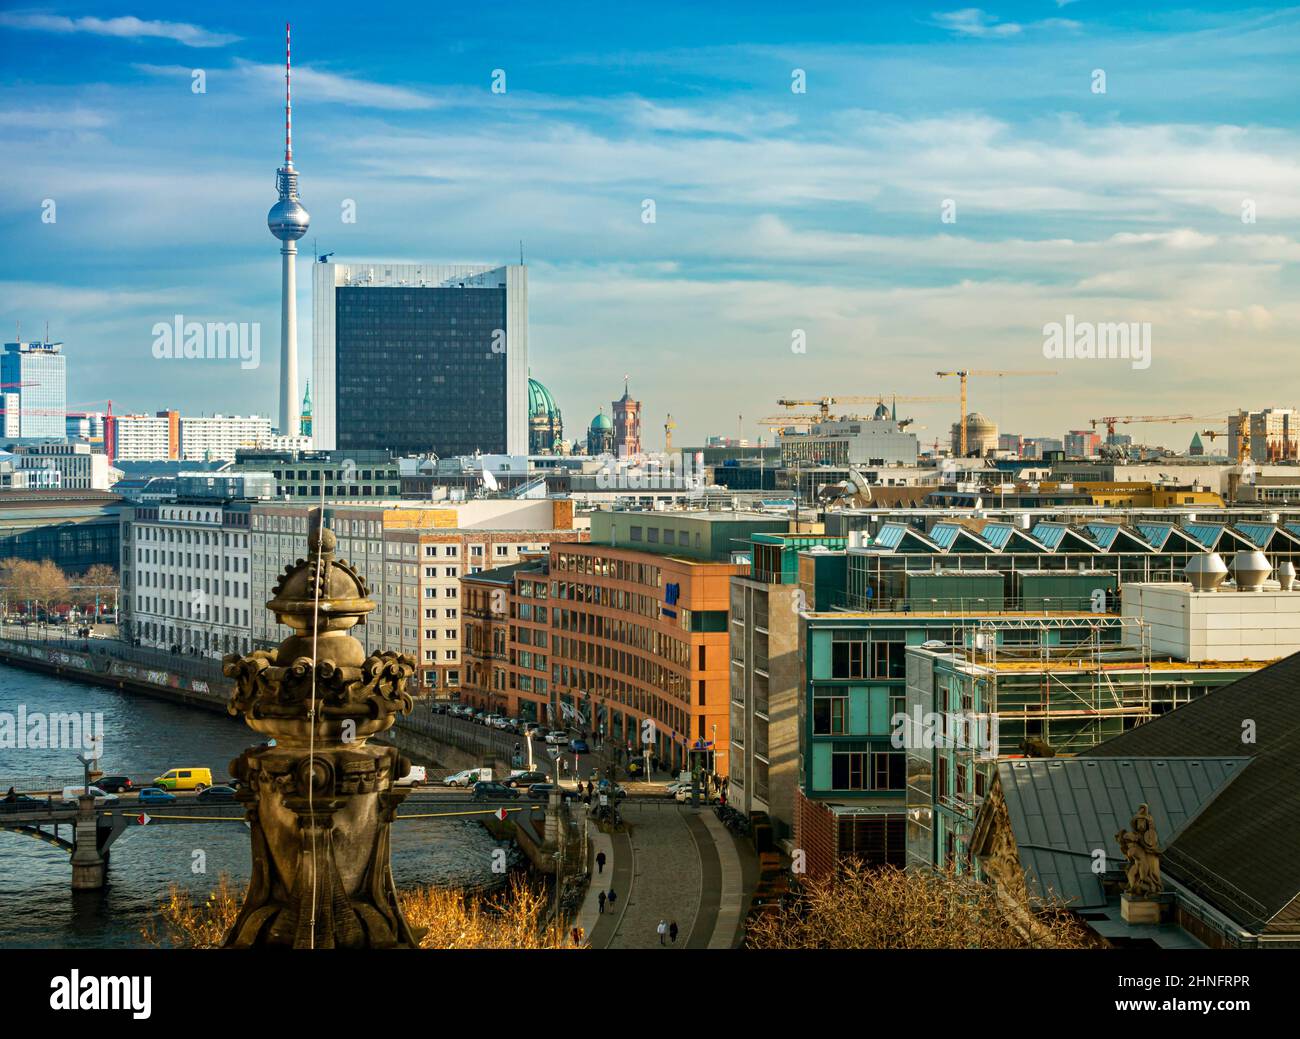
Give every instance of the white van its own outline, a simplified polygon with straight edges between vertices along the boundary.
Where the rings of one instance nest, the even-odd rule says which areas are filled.
[[[66,786],[62,792],[62,801],[68,805],[77,805],[79,797],[87,792],[87,788],[83,786]],[[88,792],[96,798],[96,804],[104,804],[118,801],[118,795],[108,793],[96,786],[91,785]]]
[[[468,788],[477,782],[491,782],[493,777],[491,767],[466,769],[449,776],[444,780],[445,785]]]
[[[425,766],[412,765],[410,771],[403,777],[395,781],[394,785],[400,787],[404,786],[419,787],[427,782],[427,771]]]

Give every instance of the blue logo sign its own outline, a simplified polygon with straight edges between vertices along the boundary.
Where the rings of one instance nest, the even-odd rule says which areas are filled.
[[[670,583],[665,586],[665,603],[671,606],[678,603],[680,595],[680,586],[676,583]]]

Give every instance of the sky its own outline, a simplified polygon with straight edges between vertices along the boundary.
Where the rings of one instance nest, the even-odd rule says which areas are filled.
[[[317,3],[293,16],[295,166],[311,221],[299,268],[300,379],[311,373],[310,255],[329,252],[341,262],[517,263],[521,242],[530,271],[530,371],[555,395],[571,437],[621,393],[624,374],[644,406],[645,445],[659,450],[669,411],[679,446],[716,434],[768,437],[779,397],[956,394],[937,369],[1031,370],[1037,377],[971,377],[970,408],[1025,436],[1059,436],[1097,416],[1191,414],[1194,422],[1122,426],[1136,438],[1184,448],[1194,429],[1224,429],[1230,410],[1294,406],[1300,250],[1300,8],[1027,0],[978,8],[936,3],[487,4]],[[264,4],[120,3],[4,7],[0,13],[0,314],[5,339],[50,337],[66,343],[70,404],[92,409],[276,414],[281,265],[265,222],[283,149],[283,20]],[[261,323],[262,364],[154,357],[154,324],[185,320]],[[1149,365],[1126,358],[1045,357],[1045,327],[1149,324]],[[956,403],[903,403],[924,446],[947,438]]]

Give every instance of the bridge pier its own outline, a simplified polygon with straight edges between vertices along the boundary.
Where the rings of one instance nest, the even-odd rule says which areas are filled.
[[[95,797],[88,795],[78,797],[78,805],[74,828],[74,849],[71,857],[73,890],[97,890],[104,887],[106,873],[106,857],[99,845],[98,820],[95,808]]]

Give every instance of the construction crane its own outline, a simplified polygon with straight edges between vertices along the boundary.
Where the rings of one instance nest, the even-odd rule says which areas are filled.
[[[779,406],[788,408],[799,407],[818,407],[820,416],[819,421],[826,421],[830,416],[831,406],[838,404],[884,404],[887,399],[897,403],[950,403],[955,399],[947,396],[922,396],[891,394],[876,394],[874,395],[829,396],[813,399],[781,399],[777,401]]]
[[[1034,377],[1054,375],[1058,374],[1056,370],[956,370],[935,372],[938,377],[959,377],[960,387],[959,454],[964,458],[967,454],[967,430],[966,426],[967,404],[967,381],[969,377]]]
[[[1191,415],[1141,416],[1127,415],[1129,416],[1109,416],[1089,419],[1091,427],[1095,430],[1099,424],[1105,424],[1108,439],[1115,437],[1116,424],[1145,423],[1194,421],[1196,417]]]
[[[665,439],[665,454],[671,454],[672,430],[676,428],[676,424],[673,420],[670,412],[666,417],[666,421],[664,425]]]
[[[1238,444],[1237,465],[1243,465],[1250,456],[1251,440],[1249,428],[1244,425],[1238,432]],[[1218,437],[1231,435],[1229,430],[1201,430],[1200,435],[1208,438],[1212,441]]]
[[[824,417],[819,414],[786,414],[762,417],[758,421],[760,425],[766,426],[771,430],[777,430],[789,427],[808,426],[824,421]]]

